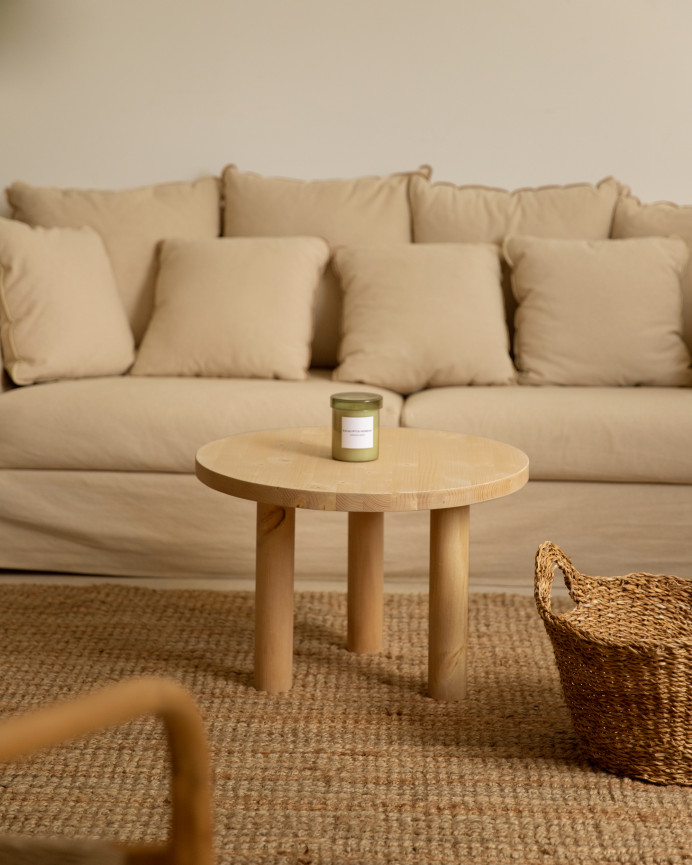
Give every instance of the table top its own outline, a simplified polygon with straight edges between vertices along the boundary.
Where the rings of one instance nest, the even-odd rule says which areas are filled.
[[[331,428],[296,428],[250,432],[216,440],[199,449],[196,459],[196,475],[206,485],[218,491],[244,499],[287,507],[337,511],[374,512],[425,510],[463,506],[504,496],[521,488],[528,481],[528,456],[512,446],[489,439],[442,431],[386,427],[380,429],[379,459],[367,462],[345,462],[331,459]]]

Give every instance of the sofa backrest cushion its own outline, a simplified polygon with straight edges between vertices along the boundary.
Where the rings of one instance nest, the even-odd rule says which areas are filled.
[[[609,238],[616,202],[623,188],[614,178],[608,178],[595,185],[586,183],[518,189],[514,191],[473,185],[459,186],[445,182],[431,183],[423,177],[412,177],[410,193],[414,242],[425,243],[452,242],[490,242],[500,245],[509,234],[559,238],[605,239]],[[503,285],[507,319],[511,334],[515,307],[508,270],[505,266]]]
[[[509,338],[503,312],[499,250],[494,244],[470,244],[414,244],[385,247],[347,247],[335,250],[335,262],[344,290],[343,337],[340,349],[340,364],[333,374],[336,380],[380,385],[406,395],[426,387],[477,384],[508,384],[514,382],[515,372],[509,353]]]
[[[53,227],[73,227],[90,226],[101,235],[112,264],[116,281],[135,339],[139,343],[151,316],[156,272],[156,248],[160,240],[169,237],[200,238],[219,236],[220,230],[220,192],[218,178],[205,177],[196,181],[165,183],[133,189],[119,190],[64,189],[32,186],[22,182],[15,182],[5,191],[13,217],[34,226]]]
[[[139,348],[132,375],[306,379],[309,364],[313,306],[318,283],[330,254],[328,244],[320,238],[291,237],[287,238],[222,238],[202,240],[169,240],[162,242],[153,316]]]
[[[263,176],[255,173],[241,171],[234,165],[228,165],[222,173],[224,200],[224,235],[229,237],[280,236],[302,235],[323,237],[332,247],[344,245],[411,243],[411,218],[408,197],[408,188],[411,177],[429,177],[429,170],[423,167],[419,172],[395,174],[382,177],[363,177],[344,179],[305,180]],[[314,334],[312,346],[312,365],[318,367],[332,367],[336,365],[341,313],[341,297],[337,279],[331,266],[325,272],[316,297]]]
[[[682,206],[667,202],[659,202],[651,204],[644,204],[636,197],[628,195],[622,197],[616,205],[612,233],[614,238],[629,238],[647,236],[667,236],[676,235],[684,238],[692,247],[692,206]],[[692,257],[683,273],[681,282],[683,299],[683,337],[692,352]]]
[[[15,220],[0,219],[0,337],[5,368],[13,381],[19,386],[58,379],[122,374],[131,365],[134,355],[133,337],[117,289],[109,259],[100,236],[90,228],[33,228]]]
[[[518,304],[515,322],[515,358],[522,383],[588,386],[683,386],[692,384],[689,352],[681,336],[681,298],[680,277],[689,257],[689,248],[683,239],[658,237],[594,241],[509,237],[504,244],[505,255],[512,266],[512,284]]]

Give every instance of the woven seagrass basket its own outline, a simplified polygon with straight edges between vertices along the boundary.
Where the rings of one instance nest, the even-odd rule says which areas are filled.
[[[692,785],[692,580],[640,573],[617,577],[593,577],[580,574],[560,548],[548,541],[539,547],[536,557],[534,597],[552,644],[565,699],[582,749],[594,764],[608,771],[661,784]],[[552,613],[550,596],[556,567],[562,571],[574,608],[559,615]]]

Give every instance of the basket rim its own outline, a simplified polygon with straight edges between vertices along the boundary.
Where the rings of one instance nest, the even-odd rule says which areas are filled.
[[[551,542],[546,542],[539,547],[536,557],[534,596],[538,612],[545,624],[569,633],[583,642],[608,648],[626,649],[636,653],[649,654],[656,652],[671,654],[682,651],[689,653],[692,660],[692,579],[672,575],[635,572],[621,576],[591,576],[578,572],[570,560],[559,547]],[[675,636],[642,635],[636,639],[625,640],[606,633],[601,634],[570,620],[569,615],[584,609],[589,600],[576,586],[581,581],[590,581],[601,585],[626,586],[628,582],[642,577],[656,581],[657,585],[667,585],[683,590],[685,595],[689,595],[690,609],[690,635]],[[557,614],[552,611],[550,597],[556,568],[561,570],[571,600],[575,607]]]

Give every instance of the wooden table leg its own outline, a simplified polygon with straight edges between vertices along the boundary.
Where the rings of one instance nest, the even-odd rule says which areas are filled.
[[[257,509],[256,583],[255,596],[255,654],[254,685],[259,690],[276,693],[290,690],[292,683],[295,527],[295,509],[270,505],[258,502]]]
[[[348,512],[348,597],[347,650],[359,653],[378,653],[382,647],[383,609],[383,580],[384,512]]]
[[[466,692],[467,636],[468,628],[468,570],[469,506],[435,509],[430,511],[430,570],[428,688],[430,696],[437,700],[452,701],[464,699]]]

